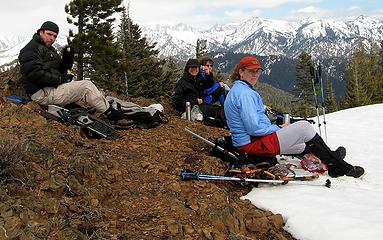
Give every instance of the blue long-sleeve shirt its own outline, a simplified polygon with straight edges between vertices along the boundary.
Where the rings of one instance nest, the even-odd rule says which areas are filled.
[[[256,137],[264,136],[272,133],[280,129],[277,125],[271,123],[269,119],[265,114],[265,108],[261,97],[255,89],[249,84],[243,81],[237,80],[228,94],[224,104],[224,109],[228,126],[232,136],[233,144],[236,148],[251,143],[251,136]]]

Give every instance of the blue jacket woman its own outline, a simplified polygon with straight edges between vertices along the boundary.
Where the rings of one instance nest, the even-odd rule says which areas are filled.
[[[271,123],[265,114],[265,107],[259,94],[253,87],[258,80],[263,70],[258,60],[253,57],[244,57],[235,68],[231,78],[235,83],[226,98],[224,107],[228,125],[232,135],[233,144],[238,150],[252,155],[265,156],[269,157],[281,154],[289,155],[294,154],[303,154],[311,152],[323,161],[328,167],[328,172],[331,177],[337,177],[345,175],[357,178],[364,174],[364,169],[359,166],[352,166],[344,160],[346,152],[345,147],[340,147],[333,152],[307,121],[300,121],[289,124],[285,124],[280,127]]]

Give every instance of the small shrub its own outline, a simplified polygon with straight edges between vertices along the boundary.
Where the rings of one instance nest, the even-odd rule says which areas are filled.
[[[26,141],[18,139],[10,135],[6,134],[0,134],[0,182],[6,183],[12,181],[18,181],[24,184],[23,180],[26,178],[25,162],[24,160],[26,155],[27,147]]]

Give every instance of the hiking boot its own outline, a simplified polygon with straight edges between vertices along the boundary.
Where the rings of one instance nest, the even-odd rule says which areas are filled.
[[[339,157],[339,158],[343,160],[345,158],[346,154],[346,149],[342,146],[338,147],[335,151],[335,152]]]
[[[354,167],[342,159],[345,157],[346,151],[345,147],[340,147],[335,151],[330,150],[330,149],[320,136],[320,135],[316,134],[313,139],[306,143],[306,147],[316,156],[323,162],[328,166],[328,172],[329,176],[336,178],[348,174]],[[351,176],[358,175],[356,174],[350,173]]]
[[[103,113],[109,120],[115,122],[120,120],[125,119],[125,115],[121,112],[111,107]]]
[[[333,166],[329,167],[331,166],[328,166],[328,175],[333,178],[335,178],[340,177],[345,175],[345,173],[339,169]]]
[[[353,178],[358,178],[362,176],[365,172],[365,171],[362,167],[358,166],[353,166],[353,167],[350,171],[345,174],[346,176],[355,177]]]
[[[130,127],[136,124],[135,123],[133,120],[123,119],[122,119],[117,121],[111,121],[110,119],[110,121],[113,126],[124,127]]]
[[[335,167],[329,168],[328,173],[330,177],[335,178],[346,175],[347,176],[357,178],[361,177],[364,173],[365,172],[363,168],[359,166],[351,166],[350,170],[349,170],[345,173],[338,168]]]
[[[135,123],[133,122],[135,121],[126,119],[124,114],[121,112],[111,107],[110,108],[102,114],[109,120],[110,124],[118,126],[131,126]]]

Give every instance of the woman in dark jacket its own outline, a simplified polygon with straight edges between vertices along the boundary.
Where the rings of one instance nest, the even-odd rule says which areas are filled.
[[[202,76],[200,72],[200,65],[198,59],[189,59],[186,64],[183,75],[176,85],[174,99],[174,105],[177,110],[181,112],[185,112],[185,106],[186,102],[190,102],[191,106],[198,105],[202,113],[205,121],[210,118],[220,122],[216,125],[226,126],[226,121],[224,115],[223,107],[219,106],[211,105],[205,103],[203,99],[204,99],[204,90],[208,88],[208,83]]]

